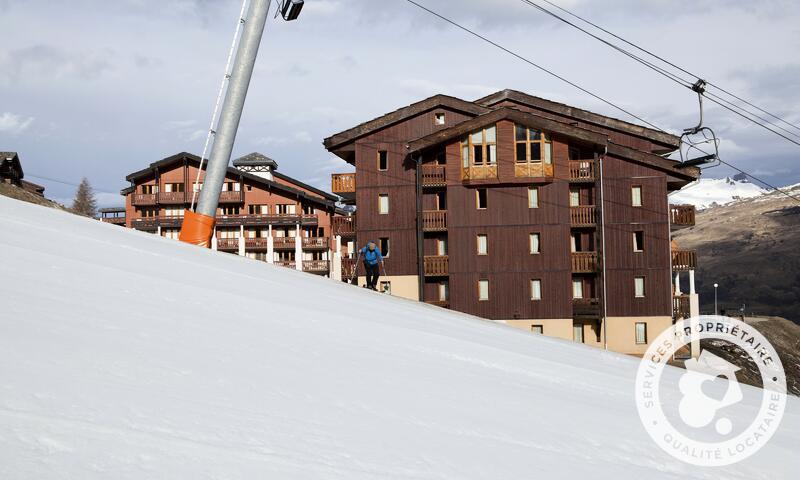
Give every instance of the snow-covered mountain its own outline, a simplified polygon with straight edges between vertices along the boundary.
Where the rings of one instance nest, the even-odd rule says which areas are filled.
[[[697,209],[704,209],[719,205],[726,205],[734,201],[759,196],[765,194],[767,190],[749,181],[745,178],[733,177],[727,177],[722,179],[704,178],[693,184],[670,196],[671,203],[678,204],[690,204],[695,205]]]
[[[639,422],[633,396],[638,359],[545,337],[438,308],[383,295],[329,280],[228,254],[214,252],[0,196],[0,475],[2,479],[344,479],[510,479],[517,478],[644,479],[793,479],[800,467],[796,449],[800,438],[800,402],[790,397],[780,430],[762,450],[741,464],[705,470],[674,460],[651,440]],[[761,401],[761,391],[744,385],[745,401],[727,408],[731,418],[747,418]],[[681,370],[670,368],[663,374],[674,387],[662,387],[661,399],[680,399],[677,383]],[[709,393],[719,399],[727,386],[721,380],[709,386]]]

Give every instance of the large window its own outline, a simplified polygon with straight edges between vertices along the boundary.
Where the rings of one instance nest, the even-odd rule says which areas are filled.
[[[635,297],[640,298],[645,297],[645,277],[641,276],[634,277]]]
[[[184,184],[182,183],[166,183],[164,186],[164,191],[167,193],[183,193],[184,191]]]
[[[478,297],[479,301],[487,301],[489,298],[489,281],[484,279],[478,281]]]
[[[573,299],[582,299],[584,298],[583,287],[583,281],[580,279],[573,279],[572,283],[573,285]]]
[[[635,325],[635,340],[636,344],[647,344],[647,324],[644,322],[637,322]]]
[[[515,141],[516,163],[539,163],[543,161],[547,165],[552,164],[552,144],[548,135],[538,130],[528,128],[521,125],[515,125]]]
[[[542,296],[541,285],[541,279],[533,279],[530,284],[531,294],[531,300],[537,301],[541,300]]]
[[[379,214],[388,214],[389,212],[389,198],[388,194],[380,194],[378,200]]]
[[[495,165],[497,160],[496,149],[496,126],[494,125],[473,133],[461,141],[462,157],[462,165],[465,169],[471,166],[478,166]]]
[[[249,205],[248,207],[248,211],[250,215],[264,215],[269,214],[269,206],[267,205]]]

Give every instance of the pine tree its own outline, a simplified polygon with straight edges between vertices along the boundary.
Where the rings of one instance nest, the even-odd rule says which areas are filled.
[[[88,179],[84,177],[81,182],[76,193],[71,209],[74,213],[90,217],[96,217],[97,213],[97,209],[96,200],[91,185],[89,184]]]

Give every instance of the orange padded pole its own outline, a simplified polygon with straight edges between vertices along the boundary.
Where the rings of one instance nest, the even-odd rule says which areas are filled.
[[[215,224],[215,218],[187,210],[186,209],[183,222],[179,236],[180,241],[208,248],[211,248],[211,241]]]

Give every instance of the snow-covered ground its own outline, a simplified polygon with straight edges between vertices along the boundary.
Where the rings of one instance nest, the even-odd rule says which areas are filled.
[[[505,479],[528,478],[635,479],[796,479],[800,438],[800,404],[791,398],[781,429],[765,448],[738,466],[704,470],[678,462],[655,446],[640,424],[633,398],[637,359],[545,337],[228,254],[218,253],[52,210],[0,197],[0,479]],[[734,412],[745,416],[760,398],[758,390],[745,387],[746,400]],[[678,392],[661,393],[676,402]]]
[[[768,192],[767,190],[751,182],[734,180],[728,177],[723,179],[704,178],[693,184],[670,196],[671,204],[691,204],[700,210],[716,205],[725,205],[735,201],[760,196]]]

